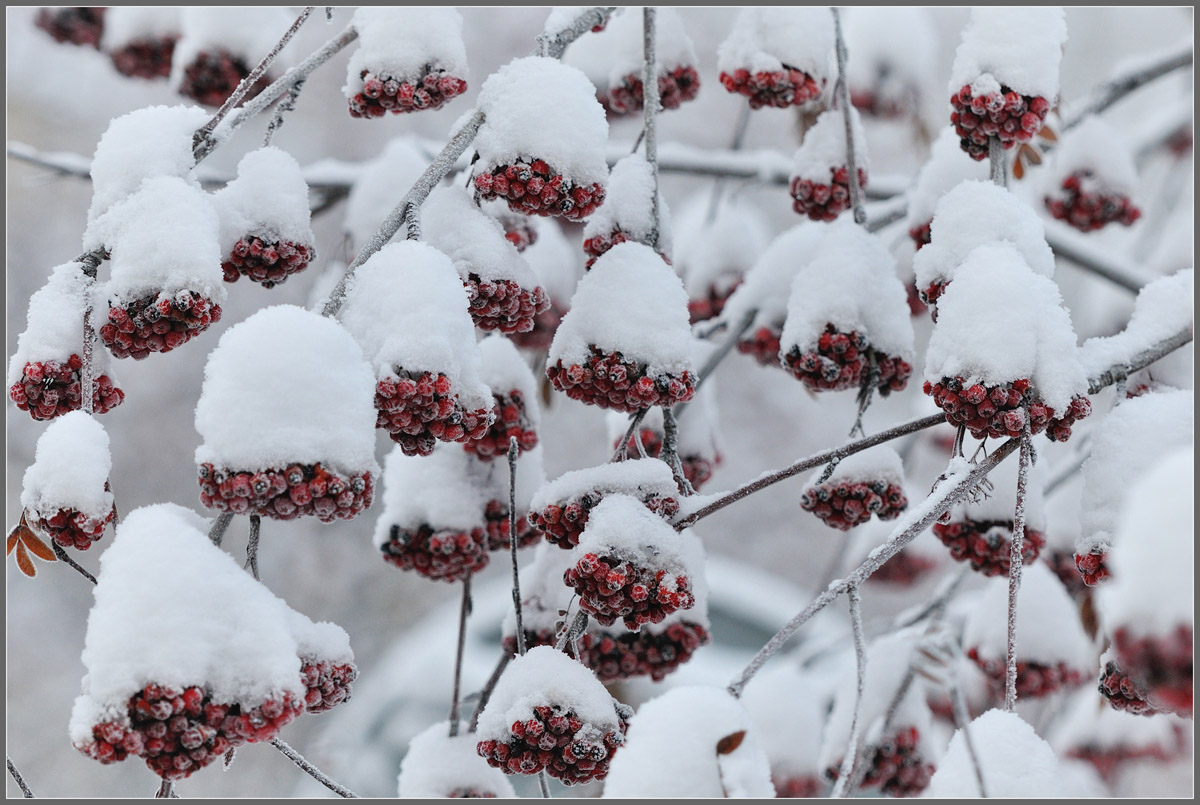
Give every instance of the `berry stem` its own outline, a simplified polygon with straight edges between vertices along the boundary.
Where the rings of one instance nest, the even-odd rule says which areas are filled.
[[[1026,527],[1026,500],[1032,445],[1028,411],[1026,411],[1020,439],[1020,448],[1013,532],[1010,553],[1007,629],[1007,644],[1005,684],[1005,712],[1014,712],[1016,701],[1017,662],[1016,651],[1017,625],[1016,620],[1018,592],[1020,588],[1023,558],[1022,553]]]
[[[249,568],[255,580],[260,580],[257,558],[261,525],[261,519],[259,515],[255,514],[251,514],[249,518],[249,533],[247,547],[247,560],[244,566]]]
[[[509,487],[509,536],[513,579],[512,596],[516,619],[516,637],[518,654],[524,656],[526,649],[526,644],[523,626],[522,609],[518,568],[515,495],[516,481],[516,465],[519,448],[518,440],[515,436],[510,438],[507,457],[510,476]]]
[[[988,798],[983,778],[982,769],[970,732],[970,719],[962,689],[956,674],[950,680],[949,691],[953,715],[958,729],[962,732],[968,753],[979,788],[979,798]]]
[[[1096,377],[1089,380],[1088,395],[1094,395],[1109,385],[1113,385],[1134,372],[1146,367],[1177,349],[1193,341],[1192,325],[1190,325],[1175,334],[1137,353],[1124,363],[1113,366]]]
[[[327,788],[343,798],[359,798],[359,796],[330,778],[314,766],[288,744],[276,737],[272,739],[270,743],[293,762],[297,766]]]
[[[643,12],[643,97],[645,157],[651,168],[651,227],[647,243],[654,251],[659,251],[660,229],[659,189],[657,159],[656,117],[660,107],[657,74],[656,31],[656,7],[644,7]]]
[[[678,424],[675,415],[670,407],[663,407],[662,412],[663,416],[664,434],[663,445],[659,457],[670,466],[676,484],[685,496],[695,495],[695,491],[683,473],[681,461],[678,452]]]
[[[1043,497],[1048,498],[1052,494],[1065,485],[1076,473],[1080,471],[1090,456],[1090,450],[1084,450],[1067,466],[1060,470],[1058,474],[1053,477],[1046,482],[1043,492]]]
[[[859,747],[863,698],[865,686],[866,658],[861,611],[861,600],[858,585],[852,585],[847,590],[849,609],[853,631],[856,666],[856,685],[855,702],[848,745],[839,770],[838,778],[830,795],[831,798],[840,798],[853,796],[853,791],[849,779],[855,766]]]
[[[10,756],[6,755],[7,768],[10,775],[17,784],[21,790],[24,798],[34,798],[35,796],[23,778]]]
[[[548,782],[548,777],[544,769],[538,773],[538,778],[540,793],[542,798],[551,798]]]
[[[51,540],[50,544],[57,558],[80,574],[94,585],[98,583],[96,578],[88,571],[72,559],[58,543]]]
[[[307,78],[300,78],[288,89],[286,97],[278,104],[265,133],[263,143],[264,147],[269,146],[275,133],[282,125],[286,113],[293,111],[299,95],[305,86]]]
[[[234,516],[232,512],[224,512],[215,519],[208,535],[213,544],[220,547],[226,531]]]
[[[470,585],[471,575],[469,574],[463,578],[463,586],[454,672],[451,704],[449,719],[449,736],[454,737],[458,735],[461,717],[461,682],[467,620],[471,607]],[[509,539],[515,544],[515,538]]]
[[[921,505],[907,511],[885,543],[873,551],[871,555],[849,574],[843,578],[830,584],[825,591],[780,629],[755,656],[737,678],[730,683],[728,690],[735,697],[739,697],[745,686],[769,659],[776,654],[805,623],[849,588],[860,584],[909,543],[922,533],[945,512],[962,499],[997,465],[1015,451],[1018,445],[1018,439],[1009,439],[991,453],[988,457],[968,471],[948,473]]]
[[[493,672],[479,694],[468,730],[471,734],[476,732],[479,716],[484,710],[497,683],[513,656],[503,649],[501,656]]]
[[[988,154],[990,169],[990,181],[1001,187],[1007,187],[1007,162],[1000,139],[995,136],[990,136],[988,142]]]
[[[174,792],[174,781],[163,779],[154,797],[155,798],[177,798]]]
[[[92,326],[93,302],[93,295],[91,291],[97,275],[98,264],[92,264],[90,261],[82,265],[82,271],[87,279],[85,286],[85,306],[83,324],[82,365],[80,371],[81,403],[84,412],[90,415],[94,414],[94,387],[95,383],[94,360],[94,348],[96,333]]]
[[[1062,127],[1062,131],[1070,130],[1090,115],[1098,114],[1137,89],[1167,74],[1192,65],[1194,59],[1193,48],[1190,41],[1183,49],[1164,55],[1160,60],[1129,72],[1114,77],[1094,88],[1076,111],[1065,117]]]
[[[559,639],[555,647],[559,651],[564,651],[568,645],[572,645],[576,642],[586,629],[589,621],[588,613],[581,609],[577,613],[574,619],[568,628]]]
[[[630,424],[622,440],[618,443],[618,447],[610,459],[610,463],[625,459],[627,447],[631,439],[635,439],[640,445],[640,438],[637,434],[637,430],[649,409],[641,409],[631,417]]]
[[[835,45],[838,74],[835,90],[838,105],[841,107],[844,121],[846,144],[846,166],[849,179],[848,183],[854,222],[860,225],[866,224],[867,218],[863,203],[862,192],[857,179],[856,157],[852,123],[852,113],[846,76],[847,51],[841,27],[839,9],[831,6],[835,33]]]

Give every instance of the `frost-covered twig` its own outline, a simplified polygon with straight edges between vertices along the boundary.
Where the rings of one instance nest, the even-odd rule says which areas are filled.
[[[1092,90],[1076,111],[1073,107],[1071,113],[1064,118],[1063,131],[1071,129],[1088,116],[1100,113],[1132,92],[1160,77],[1193,64],[1193,47],[1190,41],[1182,48],[1169,53],[1148,64],[1121,75],[1115,76]]]
[[[811,618],[852,586],[859,585],[904,547],[922,533],[946,511],[963,499],[986,477],[987,473],[1016,450],[1019,440],[1009,439],[966,473],[956,478],[947,478],[917,507],[908,511],[886,542],[877,548],[853,571],[843,578],[830,584],[827,589],[775,634],[728,687],[731,694],[738,698],[746,685],[768,660]]]
[[[671,468],[675,482],[685,495],[691,496],[695,491],[683,472],[678,450],[678,423],[676,417],[671,408],[664,407],[662,411],[663,416],[664,438],[660,456]]]
[[[539,790],[542,798],[551,798],[548,782],[548,778],[546,772],[543,770],[538,773]]]
[[[631,417],[630,424],[624,436],[618,445],[614,453],[610,459],[610,463],[620,460],[625,456],[628,445],[631,439],[635,439],[638,444],[641,440],[636,435],[638,427],[645,417],[649,409],[641,409]]]
[[[960,684],[956,676],[950,681],[949,690],[953,715],[956,723],[956,728],[962,732],[968,753],[979,788],[980,798],[988,798],[982,772],[982,768],[970,732],[970,719],[965,700]]]
[[[579,610],[569,627],[563,632],[555,646],[556,650],[560,651],[564,651],[568,645],[573,645],[586,630],[589,620],[589,616],[587,612]]]
[[[97,584],[97,579],[88,571],[72,559],[58,543],[51,540],[50,543],[56,557],[68,566],[72,568],[94,585]]]
[[[1112,367],[1094,378],[1089,379],[1089,395],[1094,395],[1104,388],[1126,378],[1130,374],[1151,364],[1193,340],[1193,328],[1189,327],[1133,356],[1126,364]]]
[[[360,798],[356,794],[327,776],[308,761],[299,753],[279,738],[272,738],[271,744],[288,758],[298,767],[337,795],[346,798]]]
[[[8,771],[21,790],[25,798],[34,798],[35,796],[24,780],[22,776],[19,772],[10,756],[6,755],[6,759]]]
[[[509,491],[509,530],[513,583],[512,594],[516,620],[516,638],[518,654],[525,655],[526,647],[522,616],[522,605],[519,580],[516,529],[516,505],[515,500],[516,478],[517,469],[516,464],[519,447],[516,436],[510,438],[510,442],[507,456],[510,476]]]
[[[890,199],[875,202],[867,212],[867,221],[864,227],[870,232],[875,233],[890,225],[906,218],[907,214],[907,199],[902,196],[897,196]]]
[[[252,575],[256,580],[260,580],[258,565],[258,550],[261,526],[261,519],[259,515],[255,514],[251,514],[249,520],[250,520],[248,541],[247,546],[247,556],[246,565],[251,571]]]
[[[213,544],[219,547],[221,544],[226,531],[234,516],[232,512],[223,512],[215,519],[208,535]]]
[[[854,789],[849,783],[858,755],[867,658],[866,657],[861,610],[861,600],[858,585],[852,585],[847,591],[853,633],[856,664],[856,692],[848,745],[840,767],[837,781],[830,795],[833,799],[852,796]]]
[[[1022,553],[1026,527],[1026,502],[1029,471],[1032,459],[1032,437],[1027,411],[1021,433],[1013,532],[1011,540],[1010,555],[1007,623],[1007,643],[1005,689],[1005,710],[1010,713],[1015,711],[1017,669],[1016,648],[1017,626],[1016,622],[1017,602],[1021,579],[1023,557]]]
[[[269,146],[276,131],[282,126],[285,115],[294,110],[299,95],[302,91],[307,79],[299,79],[288,90],[286,97],[278,104],[266,131],[263,142],[264,146]]]
[[[154,798],[177,798],[174,792],[174,781],[163,779],[156,793]]]
[[[645,157],[651,168],[651,226],[648,245],[655,250],[659,250],[660,228],[660,217],[658,184],[656,118],[660,107],[657,74],[656,31],[656,8],[646,6],[643,10],[643,108]]]
[[[1000,139],[995,136],[989,136],[988,153],[991,182],[1001,187],[1007,187],[1008,172],[1007,167],[1007,160]]]
[[[935,414],[896,426],[869,437],[805,458],[783,469],[768,473],[720,496],[675,523],[678,530],[694,525],[697,521],[729,505],[769,486],[803,472],[825,464],[834,459],[840,459],[885,442],[945,422],[945,414]]]
[[[857,177],[855,145],[851,117],[852,113],[846,76],[847,53],[841,26],[839,9],[835,6],[830,8],[833,18],[835,37],[835,46],[838,75],[835,90],[838,103],[841,107],[844,122],[846,143],[847,173],[850,177]],[[854,222],[861,225],[867,221],[862,199],[862,192],[858,182],[853,179],[848,182]]]
[[[476,732],[479,717],[485,708],[495,687],[513,655],[502,649],[501,657],[492,674],[479,693],[468,731],[472,733]]]
[[[1043,490],[1043,497],[1048,498],[1056,491],[1061,488],[1079,471],[1090,456],[1090,451],[1085,450],[1066,466],[1059,471],[1056,475],[1047,481]]]
[[[963,565],[957,574],[944,582],[944,588],[939,592],[935,593],[934,598],[924,607],[913,615],[898,619],[889,631],[895,631],[914,625],[927,618],[940,618],[950,600],[956,593],[962,583],[972,571],[969,565]]]
[[[616,7],[592,7],[585,10],[566,28],[553,33],[544,32],[537,37],[537,55],[546,56],[552,58],[560,58],[568,45],[593,28],[604,26]]]
[[[1056,255],[1063,258],[1088,271],[1134,293],[1150,281],[1150,277],[1140,276],[1137,269],[1116,258],[1109,252],[1088,241],[1085,236],[1056,221],[1047,219],[1045,229],[1046,241]]]
[[[467,620],[471,607],[470,583],[472,575],[468,574],[463,580],[457,645],[453,679],[452,696],[449,718],[449,737],[455,737],[458,733],[460,724],[462,664],[464,655]]]

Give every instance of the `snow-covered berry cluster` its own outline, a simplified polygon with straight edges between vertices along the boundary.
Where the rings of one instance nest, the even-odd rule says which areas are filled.
[[[1112,636],[1117,659],[1121,666],[1139,688],[1146,691],[1149,702],[1157,708],[1191,718],[1193,710],[1193,630],[1191,626],[1181,624],[1166,634],[1138,636],[1125,628],[1118,628]]]
[[[530,218],[526,216],[503,213],[495,213],[494,217],[498,220],[504,230],[505,238],[512,243],[519,253],[523,252],[538,241],[538,229]]]
[[[1147,700],[1145,691],[1141,689],[1133,679],[1124,673],[1115,660],[1107,661],[1099,678],[1098,688],[1101,694],[1106,698],[1113,709],[1125,711],[1137,715],[1152,715],[1158,713],[1158,709]]]
[[[693,295],[688,298],[689,322],[693,324],[719,316],[724,309],[725,303],[742,282],[740,277],[726,287],[719,287],[715,285],[710,285],[704,295],[700,296]]]
[[[429,455],[438,440],[464,442],[482,437],[494,421],[494,411],[485,408],[465,409],[460,406],[449,377],[442,373],[412,372],[396,367],[393,376],[380,379],[376,384],[375,405],[377,412],[377,428],[385,430],[407,455]]]
[[[1049,194],[1044,197],[1045,207],[1055,219],[1064,221],[1082,232],[1098,230],[1110,223],[1116,222],[1126,226],[1132,225],[1141,215],[1141,210],[1126,196],[1111,192],[1093,178],[1091,170],[1081,170],[1068,175],[1061,183],[1061,194]]]
[[[586,238],[583,242],[583,250],[588,256],[585,267],[590,269],[598,258],[616,245],[630,241],[640,242],[640,238],[628,235],[617,226],[613,231]],[[667,264],[671,266],[671,260],[666,254],[660,251],[659,254]]]
[[[904,389],[912,372],[912,366],[901,358],[886,355],[871,346],[863,335],[855,331],[841,333],[830,323],[818,339],[816,352],[803,352],[795,345],[784,357],[784,362],[792,372],[810,391],[837,391],[857,388],[874,373],[874,386],[882,396]]]
[[[978,162],[987,157],[989,138],[996,137],[1004,149],[1010,149],[1019,142],[1028,142],[1041,130],[1051,105],[1045,97],[1022,95],[1002,84],[997,91],[973,94],[971,85],[966,85],[950,98],[953,110],[950,118],[960,139],[961,149]]]
[[[537,430],[527,411],[524,396],[520,390],[514,388],[503,394],[493,392],[495,403],[494,410],[495,418],[484,434],[479,437],[465,442],[464,449],[483,459],[490,459],[507,454],[511,438],[516,438],[519,451],[528,451],[537,446],[539,440]]]
[[[40,421],[51,419],[82,407],[81,390],[81,378],[82,358],[77,354],[72,354],[64,364],[53,360],[27,362],[24,366],[20,379],[9,387],[9,397],[20,410],[28,411],[33,419]],[[122,403],[125,395],[123,390],[115,386],[113,381],[107,374],[100,374],[95,380],[93,391],[93,409],[95,413],[105,413]]]
[[[658,78],[659,99],[662,109],[671,110],[678,108],[682,103],[693,100],[699,92],[700,80],[696,69],[690,65],[679,65],[664,74],[660,74]],[[641,111],[644,105],[644,89],[642,75],[635,73],[631,73],[623,77],[620,83],[610,86],[601,100],[608,111],[618,115],[631,114]]]
[[[534,317],[532,329],[526,332],[516,332],[508,334],[510,338],[516,346],[526,349],[542,351],[547,350],[553,341],[554,335],[567,312],[565,307],[551,302],[550,306]]]
[[[590,512],[605,497],[600,491],[591,491],[566,500],[552,503],[530,513],[530,522],[543,533],[548,541],[563,548],[575,547],[589,519]],[[649,509],[664,518],[670,518],[679,512],[679,501],[673,497],[660,496],[657,492],[648,490],[641,497],[642,503]]]
[[[555,388],[566,393],[568,397],[601,407],[632,413],[654,406],[669,406],[690,400],[695,392],[695,378],[691,372],[685,370],[678,376],[667,374],[649,375],[647,365],[626,360],[620,352],[605,352],[591,345],[589,359],[583,364],[574,363],[565,367],[561,359],[547,368],[547,376]]]
[[[485,567],[489,560],[485,544],[486,532],[483,528],[458,531],[450,530],[436,530],[425,524],[414,530],[392,525],[388,540],[380,546],[384,560],[402,570],[413,570],[421,575],[434,580],[456,582]]]
[[[411,81],[394,77],[383,73],[375,74],[367,70],[361,71],[362,90],[349,99],[349,114],[355,118],[375,118],[385,116],[389,111],[393,114],[438,109],[467,90],[467,82],[442,70],[435,71],[428,69],[423,74]]]
[[[910,797],[919,795],[928,785],[935,769],[919,752],[920,733],[915,727],[898,730],[891,738],[882,741],[873,747],[869,766],[861,784],[864,789],[878,787],[888,796],[899,797]],[[839,771],[839,766],[826,769],[826,777],[836,781]]]
[[[987,576],[1008,575],[1011,552],[1013,521],[965,520],[935,523],[932,528],[934,534],[950,549],[952,558],[958,561],[968,561],[973,569]],[[1035,560],[1046,543],[1044,534],[1027,526],[1022,543],[1022,563],[1027,565]]]
[[[602,733],[579,717],[573,710],[556,705],[542,705],[531,709],[527,717],[513,722],[510,727],[510,740],[480,740],[477,750],[491,765],[511,774],[535,774],[542,771],[568,785],[583,783],[606,777],[612,755],[624,742],[629,711],[617,708],[618,727]]]
[[[1085,396],[1080,395],[1073,398],[1065,412],[1059,417],[1054,409],[1034,398],[1028,379],[1018,379],[1002,385],[986,386],[980,383],[968,384],[961,376],[952,378],[944,378],[938,383],[924,382],[924,392],[932,396],[936,405],[946,413],[947,421],[952,424],[965,426],[975,438],[1019,437],[1028,414],[1031,433],[1036,434],[1045,430],[1052,441],[1066,441],[1071,435],[1071,425],[1091,414],[1091,403]]]
[[[499,330],[504,333],[527,332],[533,329],[535,316],[548,308],[550,304],[547,294],[542,287],[524,288],[516,281],[503,279],[482,280],[477,274],[470,273],[464,283],[469,297],[469,311],[477,327],[486,331]]]
[[[99,48],[104,28],[104,18],[107,7],[52,7],[39,9],[35,19],[35,25],[53,37],[57,42]]]
[[[301,676],[306,689],[304,701],[306,713],[313,714],[325,712],[341,703],[350,699],[352,695],[352,684],[359,674],[353,662],[345,663],[313,659],[302,663]]]
[[[712,459],[703,455],[680,452],[679,456],[681,468],[684,476],[694,489],[698,489],[711,478],[715,467],[722,462],[719,453]],[[651,458],[659,458],[664,444],[664,435],[660,429],[641,427],[636,436],[632,437],[626,445],[625,458],[632,459],[641,455],[634,439],[640,440],[646,455]],[[617,450],[621,442],[619,437],[612,447]]]
[[[849,208],[851,203],[848,169],[844,166],[830,168],[830,182],[824,183],[800,176],[793,177],[790,186],[790,193],[794,200],[793,205],[794,211],[815,221],[832,221],[841,213]],[[867,173],[863,169],[857,168],[857,179],[860,188],[865,188],[867,184]]]
[[[695,650],[711,641],[708,630],[703,625],[678,620],[660,631],[652,631],[644,628],[636,632],[586,634],[580,644],[580,661],[594,671],[600,681],[606,683],[626,678],[648,676],[655,681],[659,681],[690,659]]]
[[[668,615],[678,610],[691,608],[695,601],[689,578],[683,574],[672,574],[666,570],[647,568],[615,556],[599,556],[594,553],[587,553],[580,558],[576,565],[565,572],[564,583],[575,588],[580,597],[580,608],[590,613],[600,624],[611,625],[620,617],[629,630],[636,630],[646,623],[659,623]]]
[[[802,509],[813,513],[828,526],[846,531],[870,519],[872,512],[883,521],[897,518],[907,507],[908,501],[901,486],[883,479],[871,481],[851,481],[847,479],[831,480],[825,483],[806,489],[801,496],[800,504]]]
[[[217,107],[223,104],[243,80],[249,76],[251,69],[242,57],[221,49],[201,51],[183,70],[183,78],[177,90],[184,96],[192,99],[203,105]],[[247,101],[254,98],[271,83],[272,79],[265,73],[250,87],[243,100]]]
[[[289,520],[312,514],[323,522],[354,518],[372,504],[374,491],[372,474],[368,472],[348,476],[321,464],[294,464],[285,468],[270,468],[254,471],[225,468],[206,462],[200,464],[198,470],[202,504],[212,509],[239,514],[257,514],[282,520]]]
[[[474,176],[474,186],[480,197],[486,200],[504,199],[513,211],[528,215],[558,215],[573,221],[580,221],[588,217],[605,201],[606,189],[601,183],[577,184],[554,169],[546,160],[530,158],[506,165],[500,165]]]
[[[129,42],[118,48],[110,51],[109,55],[114,67],[119,73],[128,77],[147,79],[168,78],[171,72],[172,58],[178,36],[166,35],[155,38],[145,38]]]
[[[37,513],[32,523],[35,529],[50,537],[59,545],[65,548],[75,548],[79,550],[86,550],[103,535],[105,529],[116,517],[115,507],[102,517],[97,517],[72,509],[61,508],[51,513]],[[110,490],[107,483],[106,491]]]
[[[782,322],[777,326],[760,326],[738,341],[737,349],[740,353],[752,356],[763,366],[779,367],[780,338],[782,333]]]
[[[258,236],[246,236],[238,240],[222,266],[225,282],[234,282],[243,275],[269,289],[285,281],[287,277],[306,268],[316,254],[310,245],[285,242],[265,242]]]
[[[818,82],[814,77],[802,71],[785,65],[782,70],[752,72],[745,69],[737,69],[731,74],[723,71],[718,78],[728,92],[747,96],[751,109],[758,109],[763,107],[784,108],[791,106],[801,106],[819,98],[823,90],[825,81]]]
[[[1075,555],[1075,564],[1078,571],[1087,586],[1092,587],[1100,584],[1109,578],[1111,574],[1106,562],[1107,558],[1107,551],[1101,549]]]
[[[191,340],[220,320],[222,311],[220,306],[200,293],[185,289],[172,294],[164,292],[150,294],[134,300],[122,303],[117,300],[109,300],[108,322],[99,328],[100,338],[115,358],[129,357],[140,360],[155,352],[167,352]]]
[[[1081,671],[1065,663],[1049,664],[1018,659],[1017,664],[1016,691],[1019,698],[1034,698],[1048,696],[1061,690],[1079,685],[1084,681],[1085,677]],[[978,649],[973,647],[968,650],[967,655],[994,683],[1002,685],[1005,679],[1006,663],[1004,658],[990,658],[982,657]]]
[[[509,509],[507,501],[491,500],[486,505],[484,513],[487,535],[487,547],[491,550],[507,550],[511,547],[509,537],[510,528],[509,517]],[[517,544],[520,549],[539,543],[542,533],[530,524],[528,515],[518,514],[516,520]]]

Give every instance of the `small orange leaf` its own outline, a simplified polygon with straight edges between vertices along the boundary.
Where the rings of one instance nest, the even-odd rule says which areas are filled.
[[[1042,164],[1043,159],[1039,150],[1033,147],[1028,146],[1024,146],[1026,152],[1026,156],[1031,164],[1038,165]]]
[[[1058,140],[1057,136],[1053,130],[1048,126],[1043,126],[1041,130],[1038,132],[1038,136],[1041,138],[1051,142],[1057,142]]]
[[[21,572],[28,577],[32,578],[37,575],[37,570],[23,543],[16,547],[16,563]]]
[[[8,534],[6,545],[6,555],[11,554],[21,539],[21,531],[26,527],[22,525],[17,525],[12,528]]]
[[[1025,171],[1022,159],[1020,154],[1018,154],[1018,158],[1014,160],[1012,172],[1015,179],[1020,180],[1023,178]]]
[[[726,755],[731,753],[737,749],[743,741],[746,733],[744,729],[721,738],[718,742],[716,748],[717,755]]]
[[[52,562],[57,561],[57,557],[51,548],[31,531],[27,531],[23,537],[22,541],[31,553],[38,558],[47,562]]]

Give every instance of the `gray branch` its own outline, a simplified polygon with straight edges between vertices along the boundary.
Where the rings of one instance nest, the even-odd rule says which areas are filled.
[[[1143,86],[1165,75],[1193,64],[1193,48],[1190,41],[1184,48],[1167,54],[1151,64],[1121,75],[1115,76],[1092,90],[1077,110],[1072,110],[1070,115],[1066,116],[1062,127],[1063,131],[1069,130],[1077,125],[1088,116],[1102,112],[1129,94]]]
[[[866,655],[861,610],[861,600],[858,585],[848,587],[847,593],[853,633],[856,664],[856,687],[855,700],[848,746],[839,769],[838,779],[830,795],[833,799],[853,796],[854,787],[850,785],[858,755],[860,739],[861,723],[867,659]]]
[[[645,157],[651,168],[651,227],[648,245],[657,251],[659,247],[660,233],[660,216],[658,183],[656,117],[660,107],[657,73],[656,34],[656,8],[647,6],[643,11],[643,110]]]
[[[1020,447],[1013,532],[1011,536],[1007,623],[1007,644],[1005,686],[1005,712],[1014,713],[1016,701],[1017,659],[1016,655],[1018,595],[1021,581],[1023,557],[1022,553],[1026,527],[1026,502],[1028,483],[1028,476],[1032,458],[1031,429],[1027,410],[1019,441]]]
[[[838,103],[842,108],[846,145],[848,184],[854,221],[862,226],[867,220],[862,200],[862,194],[857,177],[855,146],[852,122],[852,113],[846,76],[847,53],[842,31],[838,7],[830,7],[833,18],[835,34],[835,45],[838,74],[835,90]]]
[[[1124,380],[1130,374],[1148,366],[1189,343],[1193,340],[1193,327],[1189,326],[1174,335],[1134,355],[1128,362],[1110,368],[1096,377],[1089,379],[1088,395],[1094,395],[1108,386]]]
[[[24,798],[34,798],[35,796],[23,778],[10,756],[6,755],[7,768],[9,773],[22,791]]]
[[[359,796],[335,781],[326,775],[308,761],[299,753],[279,738],[271,739],[271,744],[288,758],[298,767],[334,793],[344,798],[359,798]]]

